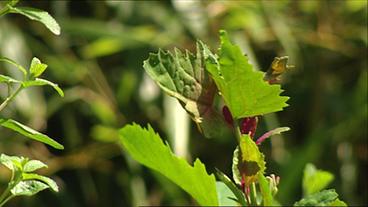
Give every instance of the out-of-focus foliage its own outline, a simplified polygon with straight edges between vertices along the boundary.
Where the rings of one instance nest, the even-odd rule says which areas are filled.
[[[277,199],[282,204],[292,205],[302,194],[301,184],[304,167],[309,162],[334,174],[336,179],[328,186],[336,189],[341,199],[350,205],[368,204],[367,171],[368,166],[367,137],[367,4],[366,0],[338,1],[174,1],[20,1],[19,6],[38,8],[49,12],[60,24],[62,34],[55,36],[39,23],[34,22],[15,14],[9,14],[0,18],[0,56],[9,57],[21,65],[27,65],[32,56],[36,56],[49,66],[42,76],[59,84],[66,94],[62,100],[49,88],[33,88],[21,93],[12,106],[5,110],[3,114],[15,116],[22,122],[53,137],[66,148],[60,152],[39,143],[19,139],[8,131],[1,129],[0,151],[7,154],[19,154],[43,161],[50,168],[43,170],[43,174],[55,176],[60,188],[58,193],[42,192],[36,197],[14,199],[8,206],[126,206],[149,205],[188,205],[194,202],[183,191],[161,176],[138,165],[122,152],[117,143],[118,136],[114,130],[132,121],[142,124],[149,122],[164,137],[170,137],[173,144],[180,142],[172,134],[168,125],[170,116],[163,106],[169,103],[167,97],[159,92],[158,87],[144,74],[143,61],[148,58],[148,54],[161,48],[170,49],[176,47],[194,52],[196,39],[199,38],[215,49],[218,45],[218,29],[226,29],[230,37],[248,56],[253,65],[263,71],[267,70],[275,56],[289,55],[291,64],[296,66],[282,81],[285,96],[291,97],[288,101],[289,107],[273,116],[260,120],[260,132],[280,126],[290,126],[291,131],[282,136],[272,138],[262,146],[262,152],[269,158],[267,172],[279,172],[280,182]],[[195,125],[191,123],[188,146],[184,145],[184,150],[189,150],[194,157],[198,157],[209,167],[216,166],[230,176],[234,138],[225,136],[205,140]],[[22,73],[6,64],[0,64],[1,73],[21,78]],[[0,167],[0,183],[6,183],[8,176],[6,169]],[[8,91],[0,85],[0,96],[4,97]]]

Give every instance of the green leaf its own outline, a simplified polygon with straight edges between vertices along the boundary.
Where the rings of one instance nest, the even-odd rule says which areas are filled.
[[[157,54],[151,53],[148,59],[144,63],[143,67],[151,78],[169,95],[176,98],[191,117],[199,126],[206,137],[211,137],[211,133],[215,128],[220,129],[221,123],[223,120],[213,108],[212,104],[217,91],[216,86],[211,78],[204,69],[205,65],[205,59],[209,56],[213,56],[213,55],[205,44],[199,41],[198,40],[196,55],[194,55],[186,50],[184,53],[177,49],[175,49],[174,53],[159,50]]]
[[[258,179],[261,193],[263,200],[263,206],[275,206],[274,197],[273,199],[272,191],[271,191],[269,183],[265,176],[262,174],[258,174]]]
[[[61,88],[56,84],[44,79],[39,78],[35,78],[35,80],[26,81],[22,82],[23,87],[25,88],[33,86],[39,86],[48,85],[53,87],[58,93],[62,98],[64,95],[64,94]]]
[[[15,186],[11,189],[11,193],[15,196],[19,196],[22,195],[27,196],[31,196],[47,188],[50,187],[42,182],[34,180],[27,180],[25,181],[21,181]]]
[[[25,77],[27,74],[27,72],[25,68],[14,61],[8,58],[4,57],[0,57],[0,61],[5,62],[6,62],[13,65],[23,73]]]
[[[294,206],[331,206],[331,204],[340,204],[341,202],[345,204],[346,205],[345,203],[338,199],[338,195],[333,188],[328,190],[324,190],[320,192],[309,195],[299,201],[294,204]]]
[[[322,190],[326,187],[333,181],[334,177],[334,175],[326,171],[321,170],[317,170],[315,166],[313,164],[309,163],[305,167],[304,171],[303,182],[303,189],[304,195],[309,195],[317,192]]]
[[[16,156],[9,156],[5,154],[1,154],[0,157],[0,163],[2,164],[12,171],[21,170],[22,168],[22,162],[23,162],[25,158]]]
[[[239,146],[234,151],[232,168],[234,181],[239,185],[241,184],[241,179],[244,178],[244,182],[247,187],[252,183],[257,181],[259,174],[263,174],[265,170],[265,161],[264,155],[260,152],[258,147],[248,134],[244,134],[241,138]]]
[[[217,169],[216,170],[216,174],[218,179],[222,181],[232,192],[236,198],[236,201],[242,205],[243,206],[247,206],[247,202],[246,202],[244,194],[226,175]]]
[[[23,180],[38,180],[43,182],[49,186],[53,191],[58,192],[58,187],[55,181],[50,178],[49,178],[45,176],[40,175],[32,173],[23,173]]]
[[[337,199],[327,205],[328,206],[330,206],[343,207],[348,205],[343,201],[341,201],[341,200],[337,198]]]
[[[39,76],[44,72],[47,67],[47,65],[43,63],[41,63],[41,62],[38,58],[34,57],[31,62],[30,70],[30,74],[32,78],[35,78]]]
[[[46,167],[47,169],[47,165],[42,162],[38,160],[31,160],[26,163],[25,164],[23,167],[23,171],[26,172],[32,172],[41,168],[42,168]]]
[[[282,110],[285,107],[289,105],[285,103],[289,98],[279,94],[283,91],[279,85],[271,85],[264,81],[264,73],[259,71],[255,71],[252,66],[248,61],[248,57],[243,55],[239,47],[231,43],[225,31],[220,31],[221,46],[219,50],[219,58],[217,59],[212,56],[208,56],[206,64],[206,68],[213,78],[226,104],[229,108],[233,117],[236,119],[254,116],[261,115]]]
[[[2,75],[0,73],[0,83],[21,83],[21,81],[19,81],[8,76]]]
[[[51,146],[57,149],[64,149],[63,145],[60,144],[49,137],[35,130],[16,121],[11,119],[4,119],[0,118],[0,125],[9,129],[11,129],[29,138],[42,142]]]
[[[170,149],[169,146],[163,143],[159,135],[155,133],[153,129],[148,125],[148,129],[141,128],[138,124],[134,124],[132,125],[128,125],[121,129],[119,133],[120,135],[120,139],[126,151],[136,160],[142,164],[161,173],[162,174],[179,186],[192,196],[200,205],[207,206],[214,206],[218,205],[216,187],[216,183],[214,175],[208,175],[204,165],[198,158],[194,163],[194,167],[187,163],[185,159],[175,156]]]
[[[27,17],[32,20],[34,20],[40,22],[46,26],[50,31],[56,35],[59,35],[60,33],[60,27],[58,23],[56,21],[48,12],[34,8],[22,7],[10,7],[10,12],[12,13],[16,13],[21,14]]]
[[[222,182],[216,182],[216,187],[218,195],[219,206],[236,206],[239,204],[235,201],[235,197],[233,193],[228,187],[227,185]]]

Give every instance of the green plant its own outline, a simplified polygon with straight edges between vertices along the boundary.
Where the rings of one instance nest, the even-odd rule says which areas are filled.
[[[38,160],[31,160],[28,158],[16,156],[9,156],[1,153],[0,158],[0,162],[11,171],[11,177],[7,187],[4,192],[0,195],[0,206],[2,206],[14,197],[23,195],[30,196],[35,194],[45,189],[50,188],[57,193],[58,190],[58,186],[53,180],[47,177],[35,173],[33,172],[41,168],[47,167],[47,165]],[[5,84],[7,87],[8,94],[0,104],[0,113],[7,107],[22,90],[32,86],[42,86],[47,85],[51,86],[57,91],[60,96],[64,96],[64,93],[58,85],[40,77],[46,69],[47,65],[41,62],[38,58],[34,57],[31,62],[29,69],[27,70],[22,66],[10,59],[5,57],[0,57],[0,62],[4,62],[12,65],[19,69],[23,76],[21,81],[6,75],[0,74],[0,84]],[[42,23],[55,34],[60,34],[60,28],[56,21],[46,12],[38,9],[21,7],[15,7],[19,0],[11,0],[6,3],[4,7],[0,11],[0,16],[9,13],[16,13],[21,14],[31,19]],[[4,127],[24,135],[25,137],[39,141],[49,145],[57,149],[63,149],[63,146],[51,138],[17,121],[10,118],[6,118],[1,115],[0,118],[0,126]]]
[[[264,155],[260,150],[259,146],[264,140],[273,135],[288,131],[289,127],[280,127],[267,132],[256,140],[254,136],[259,119],[265,114],[280,111],[287,106],[288,97],[279,95],[283,91],[278,83],[280,75],[290,67],[287,63],[287,57],[275,58],[267,74],[255,70],[238,46],[232,44],[226,32],[221,30],[220,34],[221,44],[217,54],[212,53],[208,47],[200,41],[197,42],[197,50],[195,55],[175,49],[174,53],[160,50],[155,54],[150,54],[149,58],[144,63],[145,70],[156,83],[168,94],[176,98],[196,123],[205,136],[210,136],[218,130],[220,125],[228,125],[233,131],[238,143],[233,156],[233,181],[218,169],[216,174],[219,181],[216,181],[214,174],[208,174],[202,162],[197,159],[192,166],[172,153],[167,143],[163,143],[160,137],[150,126],[146,129],[136,124],[128,125],[120,130],[121,143],[126,151],[136,160],[146,166],[159,172],[175,183],[192,196],[200,205],[207,206],[231,205],[254,206],[269,206],[280,205],[276,200],[277,188],[280,178],[272,174],[268,176],[265,175],[266,164]],[[333,190],[322,191],[332,179],[328,172],[319,171],[307,165],[303,186],[306,197],[293,205],[299,206],[312,205],[333,205],[338,206],[346,204],[338,199],[337,193]],[[216,94],[220,94],[224,104],[222,109],[223,119],[216,106],[215,101]]]

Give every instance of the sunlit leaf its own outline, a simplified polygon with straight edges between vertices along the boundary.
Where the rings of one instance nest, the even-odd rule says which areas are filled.
[[[216,187],[216,183],[214,175],[208,175],[205,168],[204,164],[198,159],[194,162],[194,166],[189,165],[186,160],[178,157],[173,154],[168,145],[164,144],[158,134],[157,135],[149,125],[147,129],[142,128],[138,125],[134,124],[132,125],[128,125],[120,130],[120,138],[125,150],[137,161],[146,166],[159,172],[179,186],[196,199],[200,205],[209,206],[214,206],[218,205]]]
[[[23,169],[24,172],[32,172],[41,168],[44,168],[48,166],[42,162],[38,160],[31,160],[29,161],[28,162],[24,164]]]
[[[54,88],[62,98],[64,95],[64,94],[61,88],[56,84],[50,81],[43,79],[39,78],[35,78],[35,80],[26,81],[22,82],[23,87],[24,87],[39,86],[48,85]]]
[[[43,63],[41,63],[41,62],[38,58],[34,57],[31,62],[31,65],[29,71],[30,69],[30,73],[31,77],[35,78],[39,76],[44,72],[47,67],[47,65]]]
[[[9,169],[13,171],[22,169],[22,163],[24,160],[24,158],[23,157],[13,156],[9,156],[5,154],[1,154],[0,157],[0,163],[7,167]]]
[[[15,186],[11,189],[11,193],[15,196],[19,196],[22,195],[27,196],[31,196],[45,189],[49,188],[49,186],[42,182],[34,180],[27,180],[25,181],[21,181]]]
[[[32,20],[34,20],[40,22],[46,26],[50,31],[56,35],[59,35],[60,33],[60,27],[58,23],[56,21],[48,12],[34,8],[22,7],[10,7],[10,12],[15,13],[21,14],[27,17]]]
[[[0,125],[7,128],[15,131],[29,138],[42,142],[51,146],[57,149],[64,149],[64,147],[60,144],[46,135],[43,134],[35,130],[16,121],[11,119],[4,119],[0,118]]]
[[[316,169],[316,168],[313,164],[309,163],[305,167],[304,171],[303,182],[303,189],[304,195],[309,195],[317,192],[323,190],[326,186],[327,188],[328,184],[332,182],[334,178],[334,175],[326,171]]]
[[[234,118],[237,119],[244,117],[250,117],[265,114],[282,110],[285,107],[289,105],[285,104],[289,97],[279,96],[282,91],[280,85],[271,85],[264,81],[264,73],[259,71],[255,71],[252,65],[248,61],[248,57],[243,55],[239,47],[231,43],[225,31],[221,31],[220,34],[221,42],[221,46],[219,50],[219,59],[215,58],[212,56],[208,56],[206,64],[206,68],[213,78],[225,102]]]
[[[40,175],[32,173],[23,173],[22,175],[24,180],[38,180],[43,182],[49,186],[53,191],[58,192],[58,187],[55,181],[50,178],[49,178],[45,176]]]

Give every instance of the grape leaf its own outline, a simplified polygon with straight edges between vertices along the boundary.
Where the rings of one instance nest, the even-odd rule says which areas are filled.
[[[63,145],[60,144],[46,135],[43,134],[35,130],[16,121],[11,119],[4,119],[0,118],[0,125],[6,128],[10,129],[19,133],[29,138],[42,142],[51,146],[57,149],[64,149]]]
[[[241,138],[239,146],[234,150],[232,169],[234,182],[241,186],[241,181],[243,177],[246,186],[248,186],[252,183],[258,180],[258,175],[264,173],[265,168],[265,161],[264,155],[260,152],[258,147],[248,134],[244,134]]]
[[[213,81],[204,68],[206,58],[213,55],[205,44],[199,41],[198,40],[196,55],[194,55],[188,51],[184,53],[177,49],[174,50],[174,53],[159,50],[157,54],[151,53],[148,59],[144,63],[143,67],[152,79],[169,95],[175,97],[198,125],[206,137],[212,137],[211,132],[215,129],[221,129],[222,117],[212,107],[214,97],[217,91],[216,86]]]
[[[225,31],[220,31],[221,46],[219,50],[219,59],[214,56],[209,56],[206,60],[206,68],[213,78],[226,104],[229,108],[232,114],[235,119],[254,116],[261,115],[282,110],[285,107],[289,105],[285,103],[289,98],[279,94],[283,91],[279,85],[271,85],[264,81],[264,73],[259,71],[255,71],[252,66],[248,61],[248,57],[243,55],[239,47],[231,43]]]
[[[189,165],[185,160],[174,155],[168,146],[163,143],[159,135],[155,133],[153,129],[148,125],[148,129],[141,128],[138,124],[134,124],[132,125],[128,125],[121,129],[119,133],[120,135],[120,139],[126,151],[137,161],[146,166],[159,172],[179,186],[192,196],[200,205],[209,206],[217,206],[218,204],[216,185],[216,181],[214,175],[208,175],[205,168],[204,164],[198,159],[194,162],[194,166]]]

